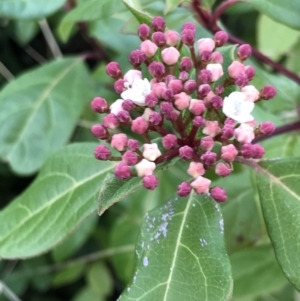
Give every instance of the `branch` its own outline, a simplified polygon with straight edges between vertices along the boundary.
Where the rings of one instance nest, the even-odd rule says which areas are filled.
[[[1,297],[2,292],[4,296],[10,301],[20,301],[22,300],[18,298],[18,297],[13,291],[8,288],[4,282],[0,281],[0,295]]]
[[[14,79],[14,76],[0,60],[0,74],[8,81],[10,81]]]

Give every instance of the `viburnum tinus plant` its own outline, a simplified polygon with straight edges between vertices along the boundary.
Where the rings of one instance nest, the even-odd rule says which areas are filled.
[[[181,32],[166,29],[165,21],[161,16],[153,17],[151,28],[146,24],[141,24],[138,29],[138,34],[142,42],[139,48],[130,52],[129,59],[133,69],[124,71],[117,62],[111,62],[106,67],[107,74],[115,79],[114,90],[118,96],[111,104],[101,97],[95,97],[91,103],[92,108],[96,113],[104,114],[103,123],[94,125],[91,130],[94,136],[106,142],[95,147],[95,157],[99,160],[108,160],[120,162],[115,166],[114,174],[120,181],[134,177],[140,177],[145,188],[153,190],[160,184],[155,174],[155,169],[161,164],[177,157],[189,162],[186,179],[177,188],[178,197],[186,197],[193,191],[197,194],[209,194],[216,202],[224,202],[227,198],[225,188],[217,186],[204,174],[211,169],[220,177],[229,177],[233,169],[233,162],[242,158],[257,160],[263,158],[265,151],[261,145],[252,142],[260,135],[271,135],[276,127],[270,120],[258,124],[251,114],[256,103],[272,99],[276,94],[275,88],[271,85],[256,87],[250,84],[255,75],[255,68],[245,62],[251,54],[251,46],[247,44],[240,45],[235,54],[235,59],[229,66],[223,67],[222,47],[228,42],[228,34],[223,31],[216,32],[213,38],[202,38],[195,41],[196,25],[191,22],[184,23]],[[190,51],[187,55],[181,55],[180,51],[185,47]],[[157,136],[161,138],[161,143],[157,143]],[[112,149],[119,153],[113,155]],[[137,139],[131,138],[132,133]]]

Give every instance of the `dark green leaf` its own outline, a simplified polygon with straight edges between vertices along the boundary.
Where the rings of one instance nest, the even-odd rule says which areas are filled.
[[[225,250],[223,234],[223,220],[218,205],[209,198],[192,194],[188,198],[175,199],[149,212],[145,217],[140,238],[137,243],[136,252],[138,261],[135,274],[131,283],[121,296],[119,301],[130,300],[162,300],[166,301],[183,300],[188,301],[193,300],[209,300],[220,301],[230,300],[232,291],[232,281],[229,260]]]
[[[0,156],[3,160],[8,161],[14,171],[21,174],[30,174],[37,171],[42,165],[49,155],[58,149],[68,141],[87,100],[91,97],[88,87],[89,83],[89,77],[86,68],[81,59],[66,58],[60,60],[54,61],[29,72],[10,82],[0,93]]]
[[[37,255],[51,249],[70,234],[83,220],[96,211],[97,206],[96,199],[101,181],[104,179],[105,175],[113,169],[113,165],[108,162],[96,162],[92,152],[96,144],[86,143],[70,145],[53,155],[48,159],[34,183],[19,197],[7,206],[0,214],[1,225],[0,232],[0,258],[24,258]]]

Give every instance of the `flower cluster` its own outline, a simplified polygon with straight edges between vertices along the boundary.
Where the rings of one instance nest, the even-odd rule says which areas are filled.
[[[178,196],[188,196],[192,189],[198,194],[209,194],[218,202],[226,201],[226,191],[220,187],[211,187],[211,180],[205,177],[206,170],[214,170],[217,175],[226,178],[233,170],[232,162],[239,156],[248,159],[261,159],[265,153],[262,146],[250,143],[259,135],[271,135],[275,128],[274,123],[266,122],[258,125],[251,114],[256,102],[273,98],[276,93],[275,88],[268,85],[259,90],[249,83],[255,75],[255,69],[249,65],[245,65],[245,61],[251,54],[251,47],[245,43],[237,48],[236,58],[227,69],[223,71],[223,57],[221,49],[227,42],[229,36],[223,31],[217,32],[213,38],[205,38],[195,41],[196,25],[190,22],[184,24],[180,33],[172,30],[166,30],[164,18],[158,16],[153,18],[151,27],[142,23],[137,30],[141,41],[140,48],[131,52],[128,58],[133,67],[124,74],[118,62],[111,62],[106,67],[107,74],[115,79],[114,91],[121,96],[109,106],[106,100],[98,96],[92,100],[91,107],[96,113],[105,113],[102,124],[96,124],[91,129],[94,136],[109,143],[109,147],[103,143],[95,148],[95,157],[99,160],[110,160],[119,161],[114,170],[115,176],[121,180],[136,176],[141,177],[145,188],[152,190],[158,186],[158,180],[154,174],[156,166],[178,156],[182,159],[190,162],[187,172],[187,181],[180,184],[177,189]],[[132,139],[122,131],[127,126],[131,132],[141,137],[143,144],[138,140]],[[180,52],[183,47],[189,50],[190,56],[182,56]],[[154,135],[161,137],[161,146],[153,142]],[[120,156],[113,156],[112,149],[120,153]]]

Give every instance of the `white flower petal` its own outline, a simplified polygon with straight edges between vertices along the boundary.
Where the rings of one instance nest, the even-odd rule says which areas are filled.
[[[112,104],[111,104],[110,108],[110,112],[113,114],[117,115],[120,111],[124,111],[123,107],[122,109],[122,104],[124,101],[123,99],[119,99],[117,100]]]

